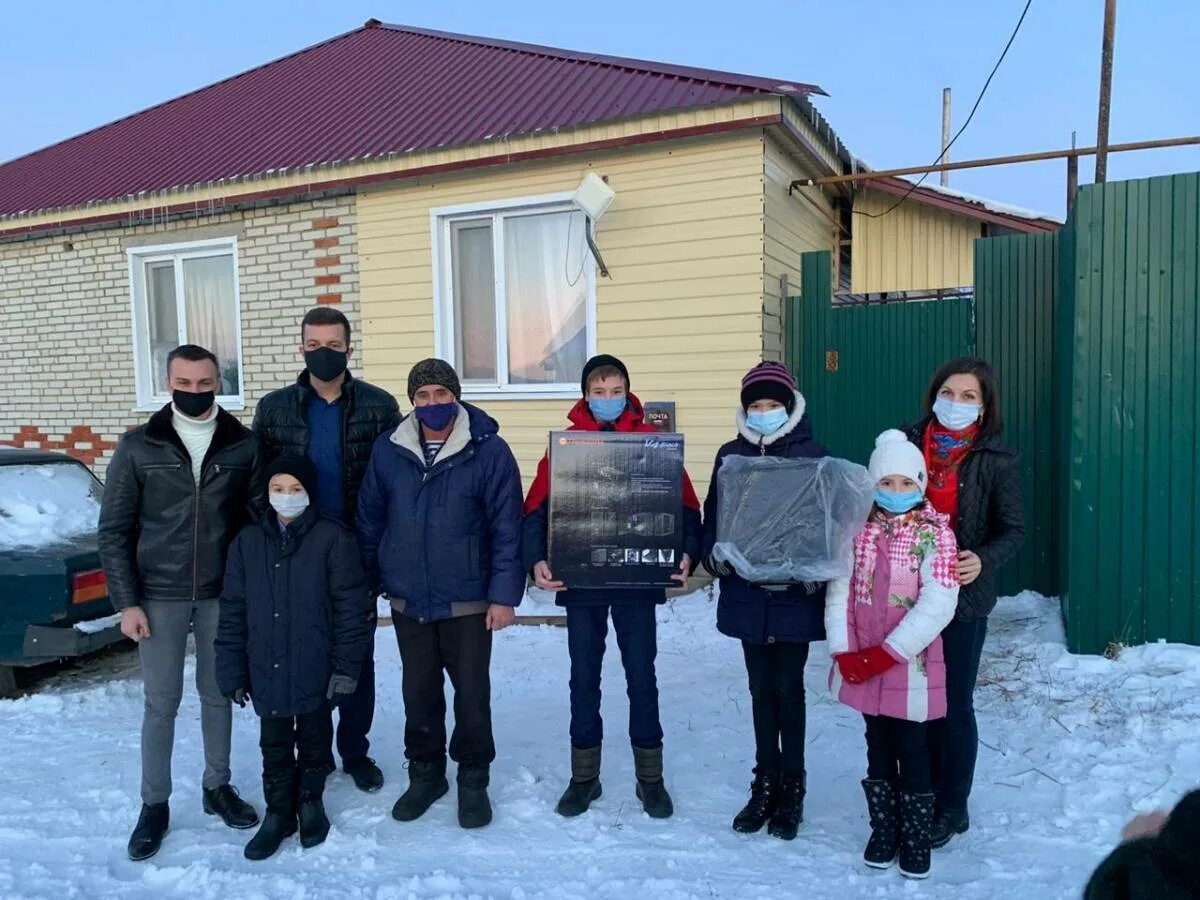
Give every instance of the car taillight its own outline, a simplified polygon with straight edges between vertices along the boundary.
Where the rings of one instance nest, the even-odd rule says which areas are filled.
[[[92,570],[75,574],[72,581],[72,603],[80,604],[103,598],[108,595],[105,576],[102,570]]]

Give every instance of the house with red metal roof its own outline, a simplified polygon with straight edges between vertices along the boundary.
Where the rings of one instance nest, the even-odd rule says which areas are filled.
[[[0,443],[68,450],[102,471],[120,434],[166,402],[165,355],[177,343],[199,343],[216,352],[222,363],[221,405],[248,419],[259,397],[296,377],[299,318],[314,304],[336,305],[352,320],[360,374],[403,397],[406,374],[415,360],[440,354],[460,370],[467,398],[483,404],[500,422],[528,477],[578,387],[578,373],[587,355],[600,350],[626,359],[643,400],[671,402],[694,469],[701,472],[731,425],[710,411],[733,406],[740,375],[758,359],[781,357],[783,299],[799,282],[802,252],[831,250],[843,290],[858,295],[926,296],[971,286],[971,243],[984,233],[1055,228],[1053,221],[954,193],[884,178],[863,189],[794,187],[796,182],[860,167],[811,102],[824,92],[814,85],[370,22],[361,28],[0,165],[0,299],[6,402],[0,412]],[[898,191],[908,195],[894,216],[854,218],[853,211],[893,203]]]

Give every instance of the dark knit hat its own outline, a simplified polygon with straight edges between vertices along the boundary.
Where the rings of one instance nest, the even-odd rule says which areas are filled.
[[[293,454],[285,454],[275,459],[266,469],[266,481],[269,487],[270,478],[278,474],[288,474],[300,482],[310,499],[315,500],[318,491],[319,475],[316,466],[306,457]]]
[[[408,380],[408,397],[411,402],[417,391],[424,387],[432,385],[438,385],[450,390],[456,400],[461,399],[461,385],[458,375],[450,364],[440,359],[430,358],[417,363],[411,370]]]
[[[765,399],[773,400],[783,404],[790,414],[795,406],[796,383],[789,369],[781,363],[770,361],[764,361],[750,370],[742,380],[741,401],[743,409],[747,409],[754,402]]]
[[[591,374],[598,369],[610,367],[618,370],[625,379],[627,390],[630,386],[630,380],[628,371],[624,363],[616,357],[608,354],[600,354],[589,359],[583,369],[581,380],[581,392],[586,397],[588,393],[588,384]]]

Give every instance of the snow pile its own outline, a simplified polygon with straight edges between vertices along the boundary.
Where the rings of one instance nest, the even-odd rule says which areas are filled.
[[[866,763],[861,718],[829,697],[825,684],[829,664],[823,645],[813,645],[809,666],[808,796],[801,836],[792,843],[732,833],[729,822],[745,800],[754,760],[750,708],[740,646],[715,632],[713,600],[703,591],[659,609],[659,673],[669,786],[677,800],[675,819],[652,821],[638,807],[625,726],[627,708],[615,640],[606,657],[604,795],[586,816],[564,821],[553,808],[569,776],[567,636],[562,628],[521,626],[497,635],[493,659],[493,707],[499,756],[492,770],[493,826],[470,834],[457,828],[453,791],[416,824],[393,822],[389,808],[406,784],[398,654],[391,628],[377,632],[378,706],[371,751],[389,780],[380,795],[361,795],[344,774],[331,777],[325,801],[334,827],[325,846],[304,852],[294,840],[269,862],[249,863],[241,855],[250,834],[230,831],[199,809],[203,761],[191,663],[178,725],[171,831],[158,858],[137,865],[125,859],[125,844],[138,812],[141,686],[119,659],[106,660],[110,674],[88,685],[62,676],[21,701],[0,702],[6,764],[0,771],[0,897],[362,898],[555,898],[805,898],[829,900],[907,896],[951,900],[1079,898],[1083,883],[1134,812],[1173,803],[1200,770],[1200,648],[1158,645],[1128,650],[1116,661],[1066,654],[1056,603],[1031,595],[1003,601],[991,621],[978,699],[982,743],[969,833],[935,854],[933,877],[924,885],[903,884],[897,872],[868,872],[859,861],[868,830],[861,788]],[[257,722],[249,710],[234,710],[234,783],[262,811]]]
[[[99,487],[88,471],[77,465],[62,464],[0,466],[0,550],[46,546],[95,531],[99,515]]]
[[[933,183],[926,182],[919,185],[918,190],[931,192],[963,200],[978,205],[991,212],[1032,220],[1039,220],[1062,223],[1060,218],[1017,206],[1003,203],[946,187]]]

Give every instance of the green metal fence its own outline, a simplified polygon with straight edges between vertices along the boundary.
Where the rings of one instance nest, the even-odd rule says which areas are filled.
[[[1003,595],[1031,589],[1052,597],[1058,590],[1059,491],[1055,462],[1058,457],[1054,386],[1055,334],[1055,308],[1059,291],[1059,234],[1037,233],[980,239],[975,242],[976,353],[994,366],[1001,391],[1005,441],[1019,450],[1022,467],[1027,530],[1025,543],[1018,557],[1002,569],[999,586]]]
[[[802,260],[802,297],[790,299],[787,320],[786,357],[806,398],[816,437],[835,455],[866,464],[878,433],[889,427],[901,427],[922,415],[922,400],[933,372],[948,358],[970,352],[974,344],[972,301],[965,299],[855,306],[832,306],[830,253],[805,253]]]
[[[1200,173],[1084,187],[1079,193],[1073,218],[1064,237],[1065,297],[1062,311],[1069,330],[1058,345],[1071,364],[1064,373],[1062,430],[1063,468],[1063,601],[1071,650],[1096,653],[1110,644],[1162,639],[1200,643],[1200,533],[1197,510],[1200,499],[1200,376],[1196,360],[1200,342]]]

